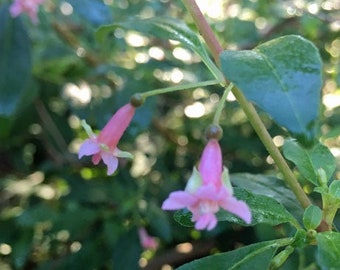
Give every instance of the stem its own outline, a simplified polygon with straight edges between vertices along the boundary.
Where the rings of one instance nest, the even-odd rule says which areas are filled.
[[[283,175],[285,181],[292,191],[303,208],[305,208],[311,204],[309,199],[299,184],[296,178],[278,149],[273,142],[273,141],[257,112],[252,104],[248,102],[242,92],[234,86],[232,92],[247,116],[254,129],[267,150],[275,162],[275,163]],[[191,14],[202,36],[206,42],[216,62],[219,63],[219,53],[223,50],[221,46],[218,42],[211,28],[194,0],[182,0]]]
[[[233,87],[233,93],[235,97],[246,114],[249,121],[258,135],[260,139],[271,156],[275,162],[275,163],[283,175],[286,182],[293,192],[303,208],[308,207],[311,203],[309,199],[299,184],[295,176],[289,167],[287,163],[274,143],[271,137],[258,114],[253,105],[247,101],[245,97],[239,89]]]
[[[228,94],[230,91],[234,86],[231,82],[226,89],[225,89],[223,94],[220,100],[215,113],[213,121],[213,124],[218,125],[219,123],[220,118],[224,105],[226,99]]]
[[[208,81],[198,82],[194,83],[190,83],[182,85],[178,85],[164,88],[157,89],[145,92],[140,94],[142,98],[146,98],[152,96],[172,92],[184,90],[192,88],[201,87],[219,84],[223,83],[223,82],[216,80],[210,80]]]
[[[223,50],[223,49],[220,44],[215,35],[211,29],[210,25],[207,22],[204,16],[200,10],[197,4],[194,0],[183,0],[183,2],[189,12],[194,20],[202,36],[210,49],[216,63],[219,64],[219,55]]]

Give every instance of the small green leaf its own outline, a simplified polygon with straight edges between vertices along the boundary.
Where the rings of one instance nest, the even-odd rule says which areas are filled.
[[[134,18],[130,20],[118,23],[103,26],[98,29],[95,35],[96,39],[100,42],[104,42],[108,35],[110,33],[119,27],[130,30],[136,31],[162,39],[173,40],[179,41],[184,46],[194,51],[200,56],[202,60],[212,72],[219,80],[223,80],[223,77],[220,72],[213,63],[208,54],[198,35],[194,32],[183,22],[170,17],[152,17],[154,18],[146,19]]]
[[[336,232],[321,232],[323,233],[319,233],[316,237],[318,245],[317,252],[317,259],[318,263],[322,270],[335,270],[340,269],[340,233]]]
[[[298,227],[299,225],[295,218],[279,203],[274,199],[266,196],[253,194],[243,189],[239,188],[234,188],[234,192],[235,196],[240,200],[245,201],[249,207],[251,211],[252,217],[252,221],[250,225],[255,225],[261,223],[268,224],[274,226],[283,223],[289,222]],[[243,220],[240,219],[234,215],[224,210],[220,210],[217,216],[219,221],[227,221],[237,223],[242,225],[246,225]]]
[[[227,79],[229,80],[242,90],[246,97],[267,113],[279,124],[285,127],[297,137],[309,142],[314,139],[316,128],[316,121],[319,115],[320,99],[320,91],[322,82],[321,75],[321,60],[317,48],[309,41],[299,36],[293,35],[278,38],[268,42],[264,43],[252,50],[238,51],[223,51],[220,56],[222,70]]]
[[[319,207],[314,205],[309,205],[305,210],[303,217],[303,222],[306,229],[312,229],[312,230],[317,228],[321,222],[322,218],[322,211]]]
[[[223,269],[234,270],[249,270],[251,266],[256,266],[256,269],[269,269],[270,262],[277,250],[279,245],[275,239],[274,241],[270,241],[258,243],[254,244],[231,251],[210,256],[197,260],[193,261],[182,266],[176,269],[181,270],[219,270]]]
[[[330,184],[329,189],[329,193],[335,198],[340,199],[340,180],[335,180]]]
[[[194,227],[194,223],[191,221],[192,215],[192,213],[186,209],[184,209],[176,211],[174,215],[174,219],[180,224],[185,227]]]
[[[309,181],[315,185],[319,185],[320,184],[318,180],[319,176],[318,169],[322,168],[325,172],[328,179],[330,179],[336,167],[335,159],[334,157],[327,147],[319,143],[318,143],[309,149],[305,148],[298,144],[295,140],[290,139],[285,141],[285,143],[283,146],[283,152],[284,156],[295,164],[303,176]]]
[[[0,90],[0,115],[9,116],[15,112],[30,81],[31,77],[31,62],[30,41],[28,35],[20,18],[12,19],[8,11],[9,6],[5,4],[0,9]]]

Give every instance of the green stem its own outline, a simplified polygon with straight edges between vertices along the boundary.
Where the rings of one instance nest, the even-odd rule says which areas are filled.
[[[295,176],[289,167],[287,163],[274,143],[271,137],[262,121],[257,112],[252,104],[248,102],[242,92],[238,88],[233,88],[233,93],[235,97],[246,114],[249,121],[252,125],[257,134],[269,153],[277,166],[283,175],[286,182],[293,192],[303,208],[308,207],[311,203],[308,197],[299,184]]]
[[[208,86],[213,85],[225,83],[217,80],[208,80],[210,81],[205,81],[201,82],[191,83],[163,88],[153,90],[142,93],[140,93],[141,97],[144,98],[145,98],[156,95],[168,93],[178,91],[184,90],[192,88]]]
[[[235,87],[233,87],[232,92],[247,116],[249,120],[260,139],[275,162],[275,163],[283,175],[286,182],[295,195],[300,204],[305,208],[311,204],[309,199],[299,184],[296,178],[278,149],[273,142],[271,137],[253,105],[247,101],[245,97],[241,91]],[[195,0],[182,0],[191,14],[198,28],[200,33],[206,42],[216,62],[219,63],[219,55],[223,49],[219,43],[209,24],[207,22],[196,3]]]
[[[225,89],[223,94],[219,102],[214,116],[213,123],[213,124],[218,125],[219,125],[219,122],[221,115],[225,102],[226,99],[228,94],[233,87],[234,86],[231,82],[226,89]]]

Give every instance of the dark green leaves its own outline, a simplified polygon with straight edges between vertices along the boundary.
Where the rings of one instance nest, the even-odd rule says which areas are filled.
[[[20,18],[12,19],[8,11],[9,6],[4,4],[0,10],[0,115],[9,116],[15,112],[30,80],[31,64],[30,41],[25,29]]]
[[[319,143],[309,149],[305,148],[300,145],[294,140],[287,140],[283,146],[283,150],[284,156],[295,164],[301,173],[307,180],[311,182],[315,185],[319,185],[318,181],[319,177],[318,169],[322,168],[326,174],[327,180],[329,180],[333,173],[336,167],[335,158],[327,147]]]
[[[279,124],[283,126],[298,137],[302,137],[311,140],[315,135],[315,122],[318,116],[320,102],[321,74],[321,62],[319,54],[315,46],[310,42],[299,36],[292,35],[283,37],[264,43],[252,50],[240,51],[225,51],[221,53],[220,58],[223,72],[227,79],[240,88],[248,99],[256,104],[267,113]]]
[[[251,245],[229,252],[214,255],[203,258],[184,265],[178,268],[178,270],[219,270],[223,269],[236,270],[234,269],[243,270],[248,270],[250,266],[255,266],[256,264],[256,269],[268,269],[272,258],[276,252],[279,246],[278,241],[275,240],[273,241],[264,242]]]
[[[340,233],[336,232],[322,232],[324,233],[319,233],[316,238],[317,239],[318,247],[317,260],[322,270],[336,269],[340,269]]]

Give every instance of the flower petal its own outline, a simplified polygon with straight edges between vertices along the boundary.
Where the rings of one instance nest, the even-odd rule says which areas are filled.
[[[196,203],[198,201],[197,200],[194,196],[187,192],[183,191],[177,191],[170,193],[169,197],[163,202],[162,209],[165,210],[176,210],[189,207]]]
[[[231,197],[220,204],[221,207],[242,219],[248,224],[250,224],[252,219],[251,211],[250,210],[248,206],[245,202],[238,200],[234,197]]]
[[[217,189],[213,184],[206,184],[208,185],[203,185],[195,192],[195,196],[201,200],[209,200],[216,201],[217,199],[218,190]]]
[[[109,175],[113,174],[116,170],[118,166],[118,158],[113,155],[113,154],[109,152],[103,151],[101,154],[103,161],[107,166],[108,168],[107,175]]]
[[[98,143],[95,140],[91,139],[86,139],[82,144],[80,147],[78,154],[78,157],[79,159],[83,157],[84,156],[89,156],[100,152],[100,147]]]
[[[122,107],[113,115],[109,121],[102,130],[98,136],[98,141],[106,145],[111,149],[117,148],[116,147],[118,143],[118,142],[129,125],[134,115],[135,111],[135,107],[134,107],[129,103]]]
[[[144,249],[157,249],[158,245],[156,239],[148,234],[144,227],[140,228],[139,228],[138,232],[141,244]]]
[[[219,144],[217,140],[215,139],[211,139],[205,147],[202,154],[199,165],[198,169],[202,177],[203,181],[204,184],[213,183],[217,186],[221,186],[222,164],[222,152]]]
[[[100,164],[98,163],[100,162],[102,158],[101,157],[101,152],[94,154],[92,158],[92,161],[94,165]]]
[[[215,215],[210,213],[200,216],[199,218],[196,222],[195,225],[195,229],[199,230],[208,229],[206,230],[211,230],[216,227],[217,223],[217,219]]]

